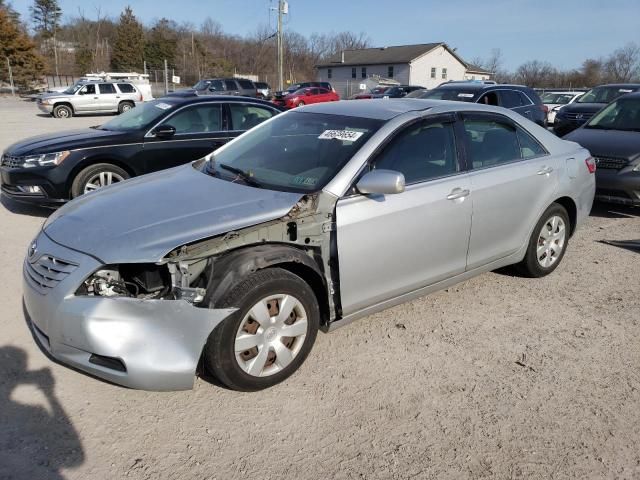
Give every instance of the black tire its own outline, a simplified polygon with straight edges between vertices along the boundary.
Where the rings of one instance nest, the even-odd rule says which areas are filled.
[[[125,170],[115,165],[107,163],[98,163],[87,167],[80,171],[73,180],[71,188],[71,197],[74,198],[84,194],[88,183],[93,178],[103,173],[112,173],[116,182],[128,179],[130,176]]]
[[[537,223],[532,233],[524,259],[516,267],[519,273],[525,276],[536,278],[542,277],[548,275],[556,269],[562,260],[566,251],[568,244],[570,235],[571,227],[569,216],[565,208],[561,204],[553,203],[543,214]],[[542,230],[549,220],[556,216],[561,218],[564,222],[565,230],[564,241],[562,245],[561,250],[554,262],[546,268],[539,261],[537,252]]]
[[[238,307],[237,311],[214,329],[207,340],[203,354],[203,362],[208,371],[229,388],[240,391],[257,391],[273,386],[291,376],[302,364],[310,352],[317,336],[320,320],[320,314],[317,300],[311,288],[302,278],[281,268],[269,268],[255,272],[227,292],[215,307],[219,308]],[[254,376],[244,371],[239,364],[234,350],[236,335],[247,313],[261,300],[276,294],[284,294],[294,296],[302,305],[306,313],[307,321],[307,331],[301,347],[288,365],[281,370],[268,376]]]
[[[126,101],[122,101],[118,106],[118,114],[121,114],[125,112],[130,110],[136,106],[133,102]]]
[[[69,118],[73,116],[73,110],[70,106],[66,105],[56,105],[53,110],[53,116],[57,118]]]

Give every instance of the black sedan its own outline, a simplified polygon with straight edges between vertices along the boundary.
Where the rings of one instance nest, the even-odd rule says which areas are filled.
[[[619,98],[607,106],[582,127],[562,138],[576,142],[589,150],[596,161],[596,199],[603,201],[631,205],[640,205],[640,93],[634,93]]]
[[[624,95],[635,92],[640,91],[640,84],[609,84],[599,86],[590,90],[576,101],[561,108],[557,113],[554,120],[554,132],[559,136],[564,136],[583,125],[607,104]]]
[[[0,167],[3,194],[16,200],[47,206],[55,206],[104,186],[136,176],[180,165],[203,157],[245,131],[278,114],[281,110],[269,102],[243,97],[215,96],[200,97],[187,94],[166,97],[142,104],[102,125],[85,129],[33,137],[11,145],[3,154]]]

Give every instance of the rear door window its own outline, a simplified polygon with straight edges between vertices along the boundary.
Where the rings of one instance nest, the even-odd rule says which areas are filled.
[[[548,153],[545,148],[531,135],[522,128],[518,127],[517,130],[517,135],[521,152],[522,159],[527,159],[549,154]]]
[[[255,105],[234,103],[230,103],[229,106],[231,117],[231,130],[242,131],[247,130],[259,124],[275,115],[277,112],[269,108]]]
[[[133,85],[125,83],[118,83],[117,86],[121,93],[135,93],[136,91]]]
[[[254,89],[256,88],[252,82],[248,80],[238,80],[238,82],[241,88],[246,89]]]
[[[117,93],[114,85],[112,84],[106,83],[102,83],[99,85],[100,93],[103,94],[113,94]]]
[[[485,168],[521,160],[523,157],[515,125],[505,119],[491,118],[481,118],[473,116],[465,116],[463,123],[467,141],[467,154],[469,158],[469,163],[473,169]]]
[[[238,90],[238,87],[235,81],[233,80],[224,80],[225,88],[226,90],[230,91],[234,91]]]
[[[519,92],[512,90],[499,90],[500,100],[500,104],[505,108],[514,108],[518,107],[523,106],[522,99]]]

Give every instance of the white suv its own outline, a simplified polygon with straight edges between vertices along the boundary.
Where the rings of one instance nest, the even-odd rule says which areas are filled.
[[[68,118],[74,115],[90,113],[123,113],[135,107],[136,103],[143,100],[142,94],[135,85],[129,82],[93,82],[89,82],[76,84],[63,92],[44,94],[36,101],[39,109],[58,118]]]

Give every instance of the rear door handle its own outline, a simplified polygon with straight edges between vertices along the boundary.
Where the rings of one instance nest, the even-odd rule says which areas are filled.
[[[545,175],[550,174],[553,170],[553,168],[552,167],[544,166],[537,172],[537,175]]]
[[[446,200],[452,200],[461,199],[467,197],[470,193],[471,192],[467,189],[458,188],[454,188],[451,192],[446,198],[448,199]]]

